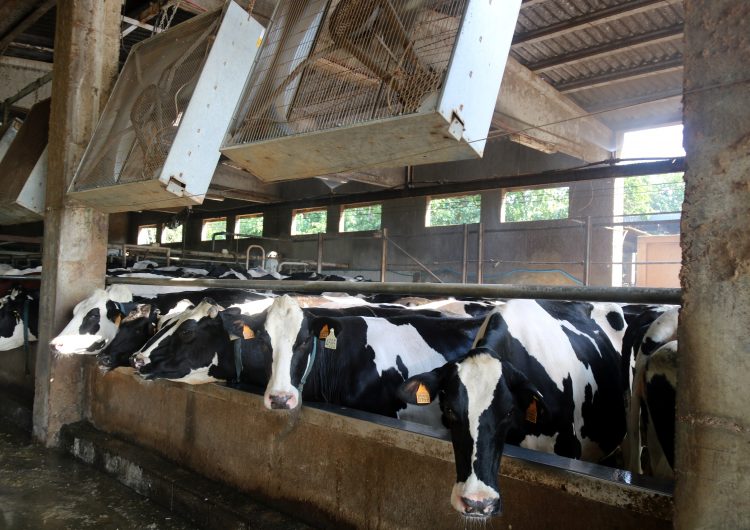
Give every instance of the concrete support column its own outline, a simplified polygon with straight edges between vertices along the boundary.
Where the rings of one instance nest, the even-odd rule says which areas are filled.
[[[35,437],[47,445],[56,445],[60,428],[67,423],[79,420],[85,416],[85,389],[84,365],[82,357],[57,357],[51,355],[47,346],[50,339],[65,325],[75,304],[90,294],[93,289],[104,285],[108,223],[108,215],[68,202],[65,194],[116,78],[119,52],[120,0],[59,0],[57,4],[54,70],[49,138],[49,169],[47,178],[43,276],[41,295],[39,348],[37,354],[33,433]]]
[[[680,280],[685,293],[680,319],[679,338],[680,355],[677,398],[675,528],[750,528],[750,511],[747,507],[750,493],[750,386],[747,381],[750,374],[750,245],[750,127],[750,89],[747,66],[750,62],[750,3],[745,0],[686,0],[684,109],[685,143],[687,155],[686,191],[682,227],[683,267]]]

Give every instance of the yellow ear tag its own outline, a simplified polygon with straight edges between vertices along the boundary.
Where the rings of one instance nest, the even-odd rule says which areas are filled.
[[[328,337],[329,333],[329,329],[328,325],[324,325],[321,329],[319,334],[319,338],[321,339],[325,339]]]
[[[533,423],[537,423],[537,402],[535,397],[527,408],[526,413],[526,421]]]
[[[416,393],[416,400],[417,404],[430,404],[431,400],[429,391],[427,389],[424,385],[420,383]]]
[[[255,336],[253,330],[246,325],[243,325],[243,337],[246,341],[247,340],[255,338]]]
[[[115,317],[115,321],[114,322],[117,327],[119,327],[122,320],[122,315],[118,313]]]
[[[260,45],[262,44],[262,40],[263,40],[262,36],[258,38],[256,42],[256,48],[261,46]]]
[[[335,350],[337,346],[337,339],[335,335],[335,333],[333,329],[331,329],[328,335],[325,340],[325,348]]]

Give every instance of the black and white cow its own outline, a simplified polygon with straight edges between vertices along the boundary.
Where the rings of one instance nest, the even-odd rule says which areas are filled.
[[[596,461],[611,454],[621,442],[625,433],[625,412],[620,383],[620,348],[625,326],[622,309],[617,304],[521,300],[511,300],[488,315],[471,350],[463,358],[410,378],[399,390],[400,398],[412,404],[429,403],[439,399],[443,420],[451,432],[457,476],[451,495],[451,505],[464,516],[484,518],[500,513],[502,505],[498,482],[498,471],[503,448],[506,442],[578,459]]]
[[[283,296],[276,299],[262,318],[247,323],[253,333],[252,341],[266,344],[273,357],[272,370],[264,396],[265,407],[273,409],[295,409],[304,400],[330,403],[395,417],[431,423],[430,414],[415,407],[410,408],[396,396],[396,389],[410,375],[431,369],[459,356],[469,348],[483,319],[450,318],[437,311],[371,306],[350,307],[341,309],[301,308],[294,298]]]
[[[8,294],[0,298],[0,351],[6,351],[20,347],[29,342],[36,342],[38,333],[39,301],[39,290],[30,290],[20,286],[13,286]]]
[[[657,318],[645,315],[653,320],[645,332],[634,345],[634,350],[637,354],[636,358],[631,400],[628,415],[628,431],[624,452],[627,462],[627,466],[632,472],[639,473],[643,472],[662,478],[674,478],[674,440],[678,352],[677,331],[679,308],[674,306],[667,306],[660,311]]]
[[[50,348],[52,352],[59,354],[99,354],[110,344],[118,332],[121,321],[132,310],[133,296],[129,289],[123,285],[112,285],[105,290],[96,289],[92,295],[78,303],[73,310],[73,317],[61,333],[50,341]]]

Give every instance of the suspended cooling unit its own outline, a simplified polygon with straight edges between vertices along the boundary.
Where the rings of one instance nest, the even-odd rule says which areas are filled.
[[[50,99],[34,104],[23,122],[12,120],[1,135],[0,142],[0,225],[8,225],[38,221],[44,218],[46,190],[48,129],[50,110]]]
[[[69,190],[69,196],[105,212],[117,212],[193,205],[202,203],[220,156],[219,148],[250,72],[265,29],[231,0],[223,9],[195,17],[134,46],[117,81]]]
[[[265,181],[296,179],[368,167],[388,167],[474,158],[482,155],[520,7],[521,0],[292,0],[278,3],[255,66],[222,153]]]

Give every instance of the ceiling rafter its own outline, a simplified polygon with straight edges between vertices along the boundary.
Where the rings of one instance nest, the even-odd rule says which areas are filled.
[[[546,26],[515,35],[512,42],[513,46],[535,42],[574,32],[582,27],[609,22],[650,10],[674,4],[676,0],[634,0],[608,7],[577,16]]]
[[[676,71],[683,69],[683,61],[682,54],[659,62],[641,64],[634,67],[621,70],[610,71],[595,75],[564,82],[552,85],[561,93],[566,94],[574,92],[608,85],[617,82],[636,79],[652,75]]]
[[[607,56],[620,51],[631,50],[649,45],[660,44],[680,39],[683,34],[684,24],[680,23],[675,25],[623,38],[552,57],[526,65],[531,70],[537,73],[543,73],[563,65],[569,66],[585,61]]]

